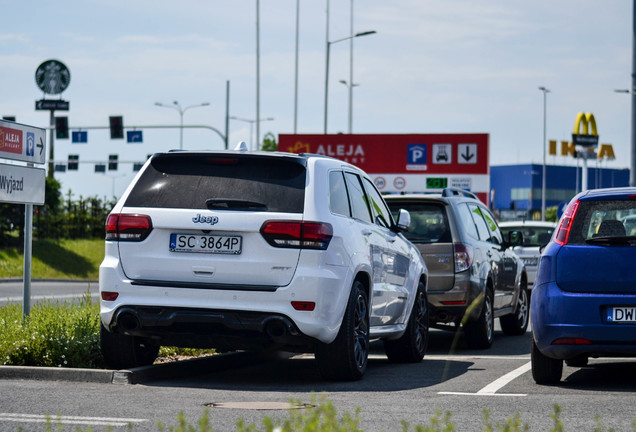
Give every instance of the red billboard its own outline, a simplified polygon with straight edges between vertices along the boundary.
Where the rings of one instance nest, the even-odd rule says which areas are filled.
[[[489,187],[489,167],[488,134],[338,134],[334,135],[314,134],[280,134],[278,150],[295,153],[315,153],[333,157],[348,162],[361,168],[370,175],[381,192],[435,192],[447,187],[456,187],[474,192],[486,203]]]

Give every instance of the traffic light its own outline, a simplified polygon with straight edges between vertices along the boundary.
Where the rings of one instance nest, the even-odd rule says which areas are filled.
[[[112,155],[109,155],[108,168],[109,171],[117,170],[118,168],[118,155],[114,154],[110,154]]]
[[[68,157],[68,163],[67,167],[68,171],[74,170],[78,170],[79,160],[79,155],[73,155],[69,154]]]
[[[110,135],[111,139],[123,139],[124,137],[123,116],[109,116],[110,128]]]
[[[69,137],[68,122],[68,117],[55,117],[55,119],[56,139],[68,139]]]

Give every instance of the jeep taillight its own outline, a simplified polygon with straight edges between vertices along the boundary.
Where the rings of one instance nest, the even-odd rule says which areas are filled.
[[[455,269],[455,273],[458,273],[467,270],[471,267],[473,259],[473,250],[471,246],[463,243],[454,243],[454,251]]]
[[[284,248],[315,249],[322,250],[326,250],[333,235],[333,229],[331,225],[327,223],[300,221],[266,221],[260,229],[260,233],[269,244],[275,247]]]
[[[106,240],[117,241],[141,241],[148,237],[152,229],[152,222],[150,217],[146,215],[132,214],[119,214],[115,213],[108,216],[106,223]]]
[[[562,245],[568,244],[567,243],[570,233],[571,228],[575,215],[581,201],[577,200],[569,205],[563,215],[560,222],[556,233],[554,236],[554,241],[559,244]]]

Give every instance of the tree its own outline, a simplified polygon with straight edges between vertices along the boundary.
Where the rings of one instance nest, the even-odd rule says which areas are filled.
[[[278,143],[276,142],[276,138],[274,134],[270,132],[264,135],[262,147],[261,147],[263,151],[277,151],[278,149]]]

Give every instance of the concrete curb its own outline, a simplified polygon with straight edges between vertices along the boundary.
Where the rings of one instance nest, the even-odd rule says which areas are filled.
[[[135,368],[128,370],[108,370],[69,368],[17,366],[0,366],[0,379],[14,379],[82,382],[123,384],[140,384],[160,380],[183,378],[226,370],[231,368],[244,367],[264,361],[262,356],[247,352],[235,352],[194,359]]]

